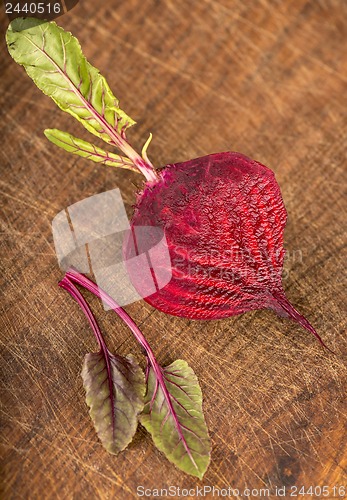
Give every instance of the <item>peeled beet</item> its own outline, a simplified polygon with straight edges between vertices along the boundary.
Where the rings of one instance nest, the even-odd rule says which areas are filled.
[[[322,342],[312,326],[286,299],[282,285],[282,273],[285,251],[283,247],[283,233],[287,217],[280,191],[273,172],[265,166],[238,153],[228,152],[214,154],[184,162],[166,166],[158,172],[158,180],[146,182],[144,189],[138,196],[131,224],[133,228],[140,226],[160,227],[164,230],[171,260],[172,277],[168,284],[145,299],[149,304],[168,314],[194,319],[214,319],[223,318],[257,309],[270,308],[282,316],[290,317],[310,331]],[[125,258],[131,258],[131,247],[128,240],[125,245]],[[130,275],[135,287],[137,278],[130,269]]]

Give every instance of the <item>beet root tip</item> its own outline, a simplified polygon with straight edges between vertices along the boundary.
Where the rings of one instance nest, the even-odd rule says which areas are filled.
[[[313,334],[322,346],[332,353],[335,354],[323,341],[320,336],[306,318],[298,312],[285,296],[284,292],[273,291],[271,294],[274,300],[270,306],[276,313],[280,315],[291,319]]]

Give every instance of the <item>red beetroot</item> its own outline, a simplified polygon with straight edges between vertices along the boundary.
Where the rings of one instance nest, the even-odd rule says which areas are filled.
[[[239,314],[256,309],[270,308],[282,316],[290,317],[314,334],[322,344],[318,334],[305,318],[299,314],[286,298],[282,285],[282,274],[285,251],[283,247],[283,233],[287,217],[280,191],[273,172],[263,165],[239,153],[228,152],[214,154],[181,163],[170,165],[158,172],[158,180],[147,181],[143,190],[138,196],[131,227],[144,226],[160,227],[164,230],[171,260],[173,277],[167,285],[145,299],[149,304],[166,313],[193,319],[217,319]],[[125,244],[125,258],[133,256],[129,239]],[[132,280],[136,287],[137,277],[133,275]]]

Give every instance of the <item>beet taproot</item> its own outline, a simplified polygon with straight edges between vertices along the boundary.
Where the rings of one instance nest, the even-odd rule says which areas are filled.
[[[151,295],[143,298],[152,306],[168,314],[199,320],[218,319],[240,314],[252,310],[268,308],[280,315],[293,319],[316,336],[319,341],[323,342],[313,327],[287,300],[282,284],[282,275],[284,258],[283,237],[287,216],[280,190],[273,171],[260,163],[236,152],[224,152],[205,156],[181,163],[169,165],[157,171],[158,179],[147,181],[144,188],[138,195],[131,223],[132,228],[147,226],[163,228],[171,261],[172,277],[168,284]],[[127,237],[124,247],[125,262],[133,257],[133,246]],[[129,274],[135,288],[141,278],[129,265]],[[154,271],[158,273],[158,264],[152,262]]]

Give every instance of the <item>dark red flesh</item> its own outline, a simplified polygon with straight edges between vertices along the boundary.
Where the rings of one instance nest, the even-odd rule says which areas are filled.
[[[159,172],[160,178],[156,183],[147,183],[138,198],[131,226],[153,226],[163,228],[166,238],[171,259],[172,279],[167,285],[145,299],[149,304],[166,313],[187,318],[203,320],[223,318],[257,309],[271,308],[281,315],[290,317],[319,337],[311,325],[291,305],[286,298],[282,286],[282,274],[284,254],[283,243],[283,233],[287,217],[280,191],[273,172],[265,166],[238,153],[229,152],[210,155],[185,162],[167,166]],[[126,245],[124,254],[130,256]],[[136,287],[136,276],[132,279]]]

